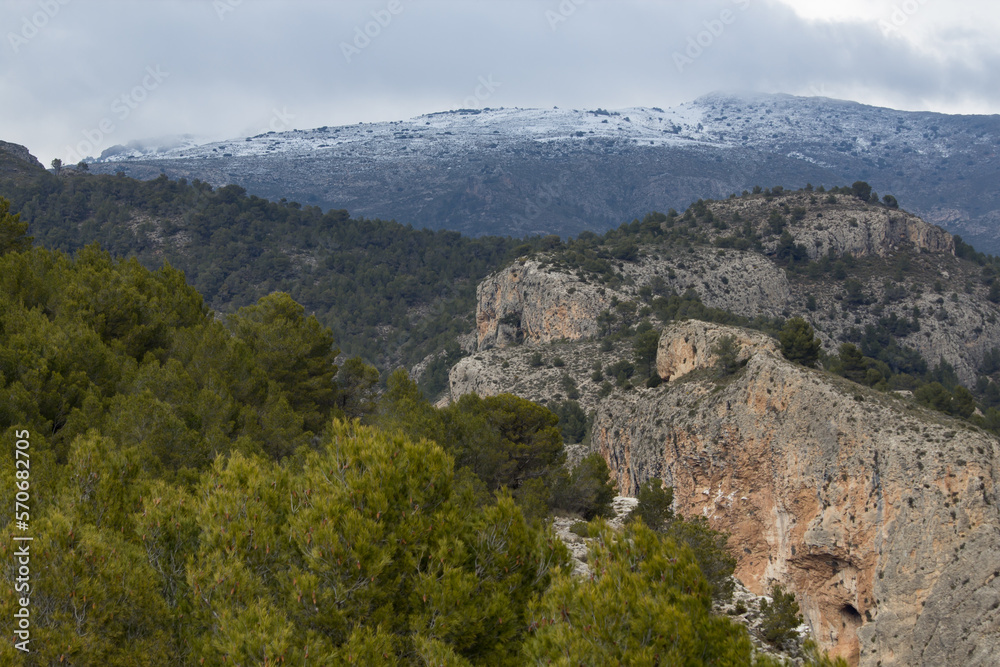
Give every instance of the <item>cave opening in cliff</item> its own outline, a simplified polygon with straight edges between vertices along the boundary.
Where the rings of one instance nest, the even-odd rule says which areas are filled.
[[[854,605],[848,603],[843,605],[840,610],[842,619],[842,627],[857,627],[861,626],[863,622],[861,614],[858,611]]]

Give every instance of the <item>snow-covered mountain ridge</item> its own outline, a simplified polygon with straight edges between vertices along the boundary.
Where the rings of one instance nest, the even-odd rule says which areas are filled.
[[[892,110],[830,99],[780,95],[715,93],[673,108],[583,109],[469,109],[428,114],[408,120],[268,133],[207,144],[146,149],[140,144],[110,148],[91,167],[97,171],[119,171],[138,177],[168,176],[198,178],[217,185],[235,182],[256,194],[327,207],[348,208],[353,214],[395,218],[418,227],[449,228],[472,234],[578,233],[585,229],[600,230],[653,209],[682,208],[698,197],[717,198],[759,185],[845,184],[862,178],[933,222],[991,246],[1000,227],[1000,203],[995,186],[999,175],[1000,116],[961,116]]]

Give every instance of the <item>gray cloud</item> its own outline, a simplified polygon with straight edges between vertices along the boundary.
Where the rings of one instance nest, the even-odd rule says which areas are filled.
[[[92,155],[111,145],[145,137],[187,133],[215,140],[268,130],[279,116],[292,128],[405,118],[475,102],[482,106],[553,106],[618,108],[631,105],[670,106],[718,89],[818,94],[910,109],[1000,111],[1000,53],[976,15],[976,2],[951,2],[961,20],[919,37],[883,28],[875,20],[831,23],[805,21],[784,4],[762,0],[639,2],[560,0],[485,2],[425,0],[378,0],[370,2],[276,2],[225,0],[137,2],[35,0],[3,4],[0,13],[4,34],[0,60],[0,138],[25,144],[45,162],[93,144]]]

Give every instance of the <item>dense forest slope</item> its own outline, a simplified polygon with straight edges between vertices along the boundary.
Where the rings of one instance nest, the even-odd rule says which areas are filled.
[[[333,334],[286,294],[273,293],[219,321],[176,269],[145,270],[135,259],[118,260],[91,244],[72,257],[30,245],[23,224],[0,197],[0,477],[3,490],[19,489],[27,510],[0,503],[4,534],[32,538],[29,543],[0,543],[0,630],[19,641],[0,644],[3,664],[113,666],[196,664],[522,665],[570,661],[775,665],[764,653],[755,656],[745,628],[711,611],[714,590],[691,546],[635,522],[618,532],[594,522],[589,559],[603,567],[588,580],[572,576],[566,550],[538,518],[549,511],[549,487],[579,500],[588,490],[612,494],[605,465],[567,472],[555,415],[518,397],[467,398],[443,410],[432,407],[402,371],[393,374],[381,399],[353,362],[337,367]],[[694,522],[687,534],[712,534]]]
[[[481,278],[526,249],[520,241],[496,238],[467,239],[456,233],[419,230],[390,221],[353,219],[343,210],[324,212],[292,202],[273,203],[247,194],[237,185],[214,189],[204,182],[171,181],[163,177],[145,182],[117,176],[99,176],[64,168],[58,175],[47,172],[22,146],[0,143],[0,195],[8,197],[41,246],[71,252],[96,241],[115,256],[135,256],[146,268],[157,268],[166,262],[183,271],[188,280],[203,294],[209,307],[226,314],[275,290],[286,291],[331,329],[345,353],[362,356],[383,368],[416,362],[431,352],[443,351],[466,326],[473,310],[475,285]],[[447,365],[439,364],[436,391],[442,388]]]
[[[204,145],[164,149],[137,144],[110,148],[91,169],[149,179],[164,173],[173,178],[201,179],[217,186],[235,183],[271,200],[286,197],[326,208],[349,208],[355,215],[382,217],[474,235],[491,234],[521,236],[556,233],[566,237],[587,230],[599,232],[652,210],[679,209],[700,198],[720,198],[759,185],[834,184],[864,179],[880,191],[892,191],[908,209],[993,253],[1000,252],[1000,200],[994,186],[1000,176],[1000,116],[966,116],[899,111],[820,97],[715,93],[673,108],[585,109],[465,109],[424,115],[409,120],[263,134]]]

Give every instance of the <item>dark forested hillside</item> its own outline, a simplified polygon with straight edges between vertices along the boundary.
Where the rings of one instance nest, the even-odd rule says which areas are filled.
[[[353,219],[346,211],[328,211],[284,201],[276,203],[248,195],[236,185],[214,189],[203,182],[169,181],[165,176],[145,182],[119,176],[95,175],[67,168],[54,175],[9,148],[0,147],[0,195],[8,197],[40,246],[72,252],[95,240],[114,256],[133,256],[149,269],[168,264],[183,271],[188,281],[203,294],[208,307],[228,313],[276,290],[286,291],[329,327],[342,350],[385,368],[401,363],[412,364],[471,328],[477,281],[509,260],[521,242],[493,237],[470,239],[453,232],[419,230],[390,221]]]

